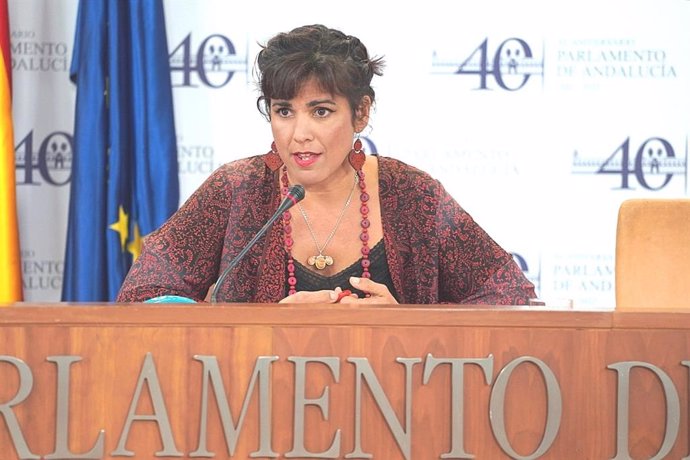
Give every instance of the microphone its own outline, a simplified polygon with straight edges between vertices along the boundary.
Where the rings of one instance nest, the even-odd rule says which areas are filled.
[[[305,195],[305,191],[303,185],[293,185],[288,191],[285,197],[273,215],[266,223],[237,255],[221,274],[216,282],[210,299],[211,303],[216,303],[216,299],[219,288],[224,280],[233,268],[235,268],[240,261],[259,239],[268,229],[282,214],[300,201],[304,199]]]

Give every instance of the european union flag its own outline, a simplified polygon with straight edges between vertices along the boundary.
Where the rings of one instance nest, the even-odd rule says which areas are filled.
[[[71,77],[77,87],[74,134],[74,151],[62,300],[67,301],[113,301],[132,262],[139,254],[142,237],[157,228],[177,209],[179,202],[179,184],[171,83],[163,7],[161,0],[80,0],[71,70]]]

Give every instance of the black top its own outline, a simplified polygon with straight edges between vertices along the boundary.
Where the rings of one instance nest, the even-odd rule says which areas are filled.
[[[338,273],[331,276],[323,276],[308,268],[299,262],[295,260],[295,275],[297,279],[297,291],[307,291],[330,290],[340,287],[344,290],[348,289],[357,294],[360,298],[364,297],[364,293],[352,287],[349,282],[350,276],[361,277],[362,273],[361,259]],[[369,270],[372,280],[378,283],[385,284],[389,289],[393,297],[397,299],[389,269],[386,259],[386,253],[383,238],[371,249],[369,256],[370,263]],[[287,286],[286,293],[289,288]]]

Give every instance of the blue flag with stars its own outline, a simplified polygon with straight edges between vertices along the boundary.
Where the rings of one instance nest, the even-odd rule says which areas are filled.
[[[142,237],[159,227],[177,208],[179,203],[179,187],[176,140],[168,51],[162,0],[80,0],[70,74],[77,88],[74,133],[74,149],[62,297],[63,301],[113,301],[128,270],[140,251]]]

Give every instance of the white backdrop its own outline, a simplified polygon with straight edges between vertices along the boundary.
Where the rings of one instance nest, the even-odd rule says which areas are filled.
[[[394,4],[356,0],[345,5],[312,1],[235,3],[223,1],[165,0],[183,201],[221,163],[267,151],[271,141],[269,126],[255,108],[257,94],[252,69],[258,46],[272,35],[307,23],[322,23],[359,37],[374,55],[383,55],[387,63],[383,76],[373,80],[378,102],[366,135],[371,149],[418,166],[441,180],[450,192],[501,245],[513,252],[542,298],[555,302],[572,298],[577,309],[613,308],[615,229],[618,205],[627,197],[688,197],[688,138],[690,127],[690,0],[547,1],[399,2]],[[68,76],[77,6],[76,0],[10,0],[15,96],[14,105],[19,211],[26,301],[56,301],[60,298],[69,189],[75,89]]]

